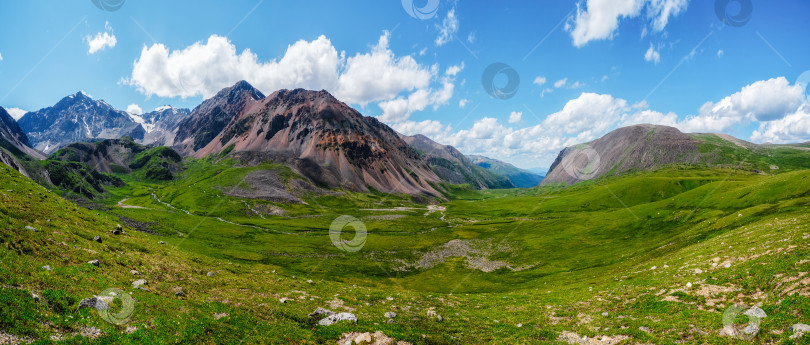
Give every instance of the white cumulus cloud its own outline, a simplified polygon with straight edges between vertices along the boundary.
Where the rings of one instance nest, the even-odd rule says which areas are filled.
[[[724,98],[716,103],[708,102],[699,108],[698,115],[690,116],[678,126],[684,130],[694,132],[701,131],[709,131],[713,132],[726,130],[737,124],[755,121],[771,121],[778,120],[796,111],[804,100],[804,90],[801,85],[791,85],[784,76],[767,80],[758,81],[744,87],[738,92]]]
[[[508,122],[511,124],[518,123],[522,121],[522,112],[511,112],[509,116]]]
[[[345,51],[338,52],[329,39],[323,35],[311,41],[300,40],[289,46],[282,58],[264,62],[248,49],[238,52],[235,45],[224,37],[213,35],[205,42],[197,42],[183,49],[172,51],[162,44],[154,44],[142,49],[140,57],[134,62],[131,76],[124,81],[148,96],[155,95],[162,97],[210,97],[223,88],[228,87],[240,80],[245,80],[264,92],[269,93],[284,88],[326,89],[342,101],[363,106],[371,102],[389,102],[399,98],[409,104],[389,105],[404,114],[423,109],[429,105],[437,106],[445,103],[451,98],[454,87],[452,77],[463,69],[463,64],[449,67],[443,77],[439,77],[438,65],[428,66],[420,64],[411,55],[397,56],[389,47],[390,33],[384,32],[368,52],[360,53],[347,57]],[[406,92],[411,93],[406,98],[401,97]]]
[[[117,43],[117,39],[113,32],[109,22],[105,22],[105,32],[101,32],[97,33],[94,37],[89,35],[85,37],[85,41],[87,42],[89,47],[88,52],[89,54],[93,54],[104,49],[108,47],[113,48]]]
[[[143,110],[142,109],[139,105],[135,104],[131,104],[127,106],[126,111],[127,112],[131,114],[137,115],[141,115],[143,114]]]
[[[761,123],[758,129],[753,132],[751,139],[756,142],[787,143],[793,143],[804,142],[810,140],[810,106],[804,105],[794,112],[780,119],[768,122]]]
[[[619,26],[620,19],[633,18],[640,16],[646,10],[646,18],[654,31],[659,32],[664,30],[670,18],[678,15],[685,10],[688,4],[688,0],[587,0],[584,5],[578,4],[575,16],[566,24],[566,28],[570,33],[575,47],[581,47],[591,41],[610,39],[614,36]]]

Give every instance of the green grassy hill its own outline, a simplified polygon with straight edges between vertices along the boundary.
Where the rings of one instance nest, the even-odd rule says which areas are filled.
[[[126,186],[112,187],[93,211],[78,207],[28,180],[12,169],[0,168],[0,227],[4,228],[0,245],[0,332],[40,343],[182,343],[241,344],[335,343],[349,332],[382,332],[392,338],[416,344],[477,344],[566,343],[584,337],[631,343],[744,343],[720,335],[724,312],[735,303],[760,306],[767,314],[754,341],[761,343],[791,343],[789,325],[808,321],[810,286],[804,272],[810,271],[810,172],[802,169],[768,176],[744,170],[675,166],[582,183],[572,187],[547,186],[530,189],[476,191],[452,186],[447,203],[428,206],[409,196],[314,190],[300,195],[300,204],[231,197],[232,191],[258,188],[246,182],[255,170],[270,171],[288,183],[298,176],[284,166],[239,167],[227,160],[186,160],[184,169],[172,180],[143,180],[119,173]],[[134,299],[134,309],[127,324],[108,323],[96,309],[76,309],[81,299],[100,294],[110,287],[119,289]],[[355,217],[367,228],[367,237],[358,252],[344,252],[330,240],[329,226],[343,215]],[[318,307],[354,313],[360,322],[321,326],[306,316]],[[146,278],[148,291],[132,288],[131,282]],[[350,241],[355,234],[348,227],[339,237]],[[127,311],[117,298],[112,311]],[[113,235],[117,223],[124,225],[124,234]],[[389,323],[383,314],[392,311],[398,315]],[[98,259],[99,267],[86,263]]]

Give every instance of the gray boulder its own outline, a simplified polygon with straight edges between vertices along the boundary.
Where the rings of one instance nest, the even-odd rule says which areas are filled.
[[[345,313],[340,313],[329,316],[319,321],[318,324],[322,326],[329,326],[338,322],[343,321],[349,321],[357,323],[357,319],[355,315],[351,313],[347,313],[343,312]]]
[[[761,308],[754,306],[747,310],[744,314],[744,315],[761,319],[767,317],[767,314]]]
[[[337,314],[336,313],[330,310],[324,308],[318,307],[314,312],[309,314],[308,317],[310,318],[314,318],[319,317],[321,318],[331,316],[335,314]]]
[[[810,332],[810,325],[799,323],[789,326],[788,330],[792,332]]]
[[[145,285],[147,284],[147,280],[143,279],[138,279],[132,283],[132,287],[135,288],[142,287],[140,286]]]
[[[109,305],[101,299],[96,296],[92,297],[81,300],[76,310],[77,312],[81,309],[86,308],[92,308],[100,311],[109,309]]]

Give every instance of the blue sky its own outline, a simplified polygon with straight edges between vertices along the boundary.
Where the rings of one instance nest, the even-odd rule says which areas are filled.
[[[279,88],[301,87],[328,90],[368,116],[376,116],[405,134],[422,133],[469,154],[482,154],[528,168],[548,166],[562,147],[592,140],[619,126],[645,122],[672,125],[689,132],[723,132],[754,142],[793,142],[810,140],[810,112],[805,85],[796,81],[810,66],[809,22],[810,1],[727,0],[719,15],[715,7],[720,0],[618,0],[481,2],[436,0],[370,1],[261,1],[199,2],[128,0],[117,10],[105,11],[123,0],[74,1],[19,1],[0,4],[0,19],[6,28],[0,32],[0,107],[37,111],[80,89],[121,109],[148,111],[165,104],[192,108],[220,89],[244,78],[268,94]],[[504,90],[504,97],[491,97],[481,80],[488,66],[498,62],[519,76],[518,90]],[[496,73],[489,87],[499,89],[511,85],[506,73]]]

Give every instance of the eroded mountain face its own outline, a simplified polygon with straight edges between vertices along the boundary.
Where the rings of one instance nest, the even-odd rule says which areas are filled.
[[[347,105],[339,101],[326,91],[280,90],[265,98],[246,83],[242,81],[233,87],[224,90],[198,107],[180,128],[174,142],[180,151],[199,158],[225,150],[250,165],[269,160],[287,164],[302,175],[321,185],[360,191],[374,190],[391,193],[440,195],[428,182],[439,182],[440,178],[426,165],[421,156],[398,136],[391,128],[371,117],[365,117]]]

